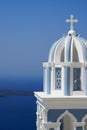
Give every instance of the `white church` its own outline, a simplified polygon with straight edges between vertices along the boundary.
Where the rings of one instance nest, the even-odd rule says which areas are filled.
[[[76,18],[75,20],[72,14],[70,17],[71,18],[66,20],[66,22],[70,22],[70,29],[67,34],[68,35],[64,36],[54,43],[53,44],[50,50],[49,55],[48,62],[44,62],[43,65],[43,92],[36,92],[34,93],[36,98],[37,98],[37,113],[36,111],[37,119],[36,123],[37,127],[37,130],[87,130],[87,41],[75,32],[73,24],[79,21]]]

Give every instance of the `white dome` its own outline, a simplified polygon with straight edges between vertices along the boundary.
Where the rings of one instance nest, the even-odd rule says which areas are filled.
[[[48,61],[51,62],[57,63],[62,62],[87,62],[87,41],[78,35],[76,34],[74,30],[70,30],[67,35],[68,36],[63,37],[54,43],[51,48],[49,53],[49,57]]]
[[[74,21],[72,14],[70,21],[68,18],[67,22],[71,22],[70,30],[69,30],[68,34],[57,41],[53,44],[50,50],[49,55],[48,62],[43,63],[44,71],[44,92],[48,93],[46,94],[51,94],[61,96],[70,96],[68,95],[75,96],[82,96],[87,95],[87,41],[79,35],[77,35],[73,28],[73,22],[77,22],[76,18]]]

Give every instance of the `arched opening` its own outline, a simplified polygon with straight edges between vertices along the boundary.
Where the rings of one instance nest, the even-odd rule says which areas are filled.
[[[60,126],[60,130],[73,130],[73,122],[69,115],[65,115],[60,121],[61,125]]]
[[[65,112],[58,118],[57,122],[58,122],[62,123],[60,125],[60,130],[73,130],[74,129],[73,122],[74,122],[78,121],[76,119],[70,112],[67,111]]]
[[[82,120],[82,122],[85,122],[84,129],[85,130],[87,130],[87,113]]]
[[[84,120],[85,122],[84,130],[87,130],[87,118]]]
[[[73,91],[81,91],[81,68],[73,68]]]

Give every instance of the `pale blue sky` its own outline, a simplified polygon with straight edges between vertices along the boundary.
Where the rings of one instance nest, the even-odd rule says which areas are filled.
[[[42,76],[42,63],[43,61],[47,61],[49,49],[53,43],[67,33],[69,29],[69,25],[64,21],[68,18],[69,18],[70,14],[73,14],[79,21],[76,25],[75,23],[75,28],[76,32],[80,34],[85,38],[87,39],[87,17],[86,12],[87,14],[87,0],[1,0],[0,3],[0,77],[32,77],[38,77],[38,78]]]

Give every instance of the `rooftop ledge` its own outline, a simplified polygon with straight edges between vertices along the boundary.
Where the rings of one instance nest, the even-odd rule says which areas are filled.
[[[34,92],[34,94],[37,99],[37,103],[40,103],[41,106],[41,103],[43,107],[44,106],[48,109],[79,109],[77,108],[82,109],[87,109],[87,96],[65,96],[51,95],[47,95],[43,92]]]
[[[43,67],[51,67],[55,66],[53,67],[61,65],[62,66],[79,66],[77,67],[82,66],[87,67],[87,62],[60,62],[56,63],[52,62],[43,62]]]
[[[47,99],[53,98],[51,99],[55,98],[53,99],[60,99],[58,98],[65,99],[73,99],[71,98],[75,99],[73,98],[77,99],[75,98],[80,99],[78,98],[82,99],[86,98],[87,100],[87,96],[85,95],[80,95],[66,96],[62,95],[62,96],[55,94],[47,94],[43,92],[34,92],[35,97],[38,97],[46,99],[49,98]]]

